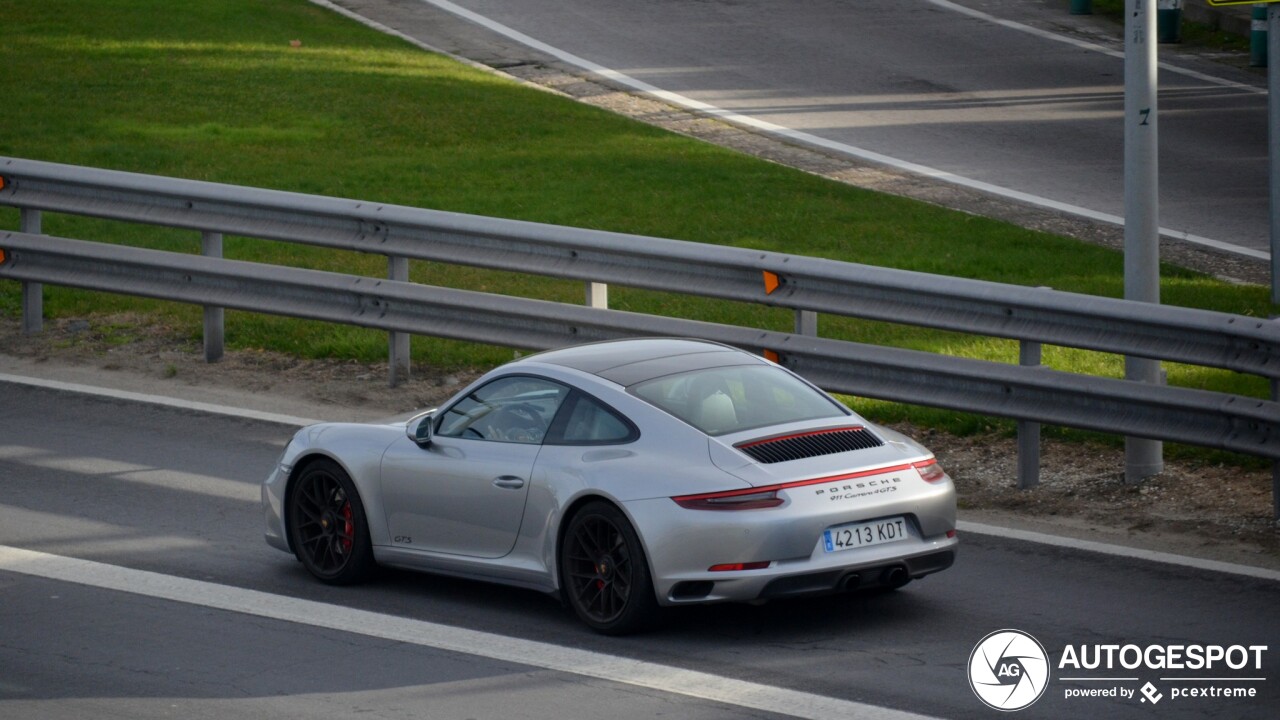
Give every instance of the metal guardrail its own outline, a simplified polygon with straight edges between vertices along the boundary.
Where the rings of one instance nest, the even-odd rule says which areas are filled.
[[[832,391],[1047,423],[1216,447],[1280,460],[1280,402],[1057,372],[1039,367],[1037,359],[1015,366],[816,338],[815,313],[829,313],[1024,341],[1024,358],[1037,358],[1039,342],[1221,368],[1280,379],[1280,321],[910,272],[786,254],[454,214],[444,212],[0,157],[0,204],[23,209],[23,232],[4,235],[11,260],[0,267],[0,277],[23,281],[25,303],[38,306],[38,282],[75,286],[204,304],[210,310],[229,307],[380,328],[391,331],[393,384],[399,343],[406,361],[409,332],[534,349],[632,335],[694,335],[760,351],[779,352],[782,361]],[[792,308],[806,334],[772,332],[414,285],[407,282],[407,259],[424,259],[583,280],[599,293],[601,282]],[[347,276],[38,236],[41,210],[199,230],[210,255],[224,233],[387,255],[392,280]]]
[[[1280,377],[1280,322],[1175,306],[1137,304],[1123,300],[943,276],[771,252],[482,217],[406,207],[0,157],[0,205],[4,205],[307,244],[412,259],[429,260],[696,295],[1128,355],[1225,368],[1275,378]],[[765,272],[777,278],[778,288],[767,293]]]
[[[1280,403],[1167,386],[1149,386],[1126,381],[794,334],[356,276],[19,233],[4,233],[0,244],[12,257],[0,270],[0,279],[30,281],[349,324],[378,329],[535,349],[623,337],[648,336],[700,337],[758,352],[769,351],[815,383],[836,392],[1209,446],[1280,459]]]

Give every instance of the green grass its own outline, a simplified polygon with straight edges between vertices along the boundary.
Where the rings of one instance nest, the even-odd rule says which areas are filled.
[[[164,0],[9,0],[0,5],[0,81],[4,120],[0,154],[13,156],[795,253],[922,271],[1110,296],[1122,294],[1122,257],[1113,251],[913,201],[864,191],[665,132],[434,56],[300,0],[210,0],[178,6]],[[231,348],[265,348],[311,357],[385,358],[385,335],[371,331],[236,312],[227,315],[227,342]],[[1011,362],[1017,357],[1014,343],[824,316],[824,335]],[[791,326],[788,312],[615,287],[610,289],[613,308],[779,329]],[[416,262],[411,277],[419,282],[581,303],[582,283]],[[1181,269],[1163,268],[1164,302],[1258,316],[1271,312],[1265,288],[1232,286]],[[199,308],[49,287],[45,311],[59,317],[147,311],[195,336],[199,328]],[[227,257],[382,276],[385,259],[243,238],[226,238]],[[51,234],[197,253],[196,233],[47,214],[43,230]],[[511,358],[511,350],[415,337],[414,362],[448,367],[488,365]],[[1171,382],[1258,395],[1267,391],[1262,381],[1230,373],[1173,367]],[[1118,358],[1049,348],[1046,361],[1064,370],[1119,375]],[[0,313],[18,314],[18,285],[0,282]],[[17,211],[0,210],[0,227],[17,228]]]

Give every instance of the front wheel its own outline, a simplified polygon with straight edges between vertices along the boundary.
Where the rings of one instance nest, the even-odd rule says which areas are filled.
[[[598,501],[586,505],[576,512],[569,522],[560,552],[561,584],[568,603],[583,622],[598,632],[610,635],[623,635],[643,629],[655,619],[658,610],[650,573],[639,538],[625,515],[611,504]]]
[[[342,468],[330,460],[319,460],[307,466],[291,486],[288,503],[289,530],[293,548],[298,558],[313,576],[327,584],[342,585],[357,583],[367,578],[374,566],[368,528],[362,503],[350,478]]]

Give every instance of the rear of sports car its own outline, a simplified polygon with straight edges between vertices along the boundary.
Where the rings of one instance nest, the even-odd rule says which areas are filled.
[[[956,554],[954,483],[927,450],[902,435],[849,416],[838,421],[804,422],[708,437],[708,452],[713,463],[740,482],[723,491],[628,502],[626,507],[646,538],[657,596],[663,604],[759,600],[878,587],[892,588],[951,566]]]

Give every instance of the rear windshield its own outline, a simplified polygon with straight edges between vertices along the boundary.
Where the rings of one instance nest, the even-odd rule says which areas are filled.
[[[796,421],[845,416],[849,414],[845,408],[784,370],[767,365],[747,365],[706,369],[662,377],[637,384],[629,388],[635,395],[710,435],[720,435]]]

